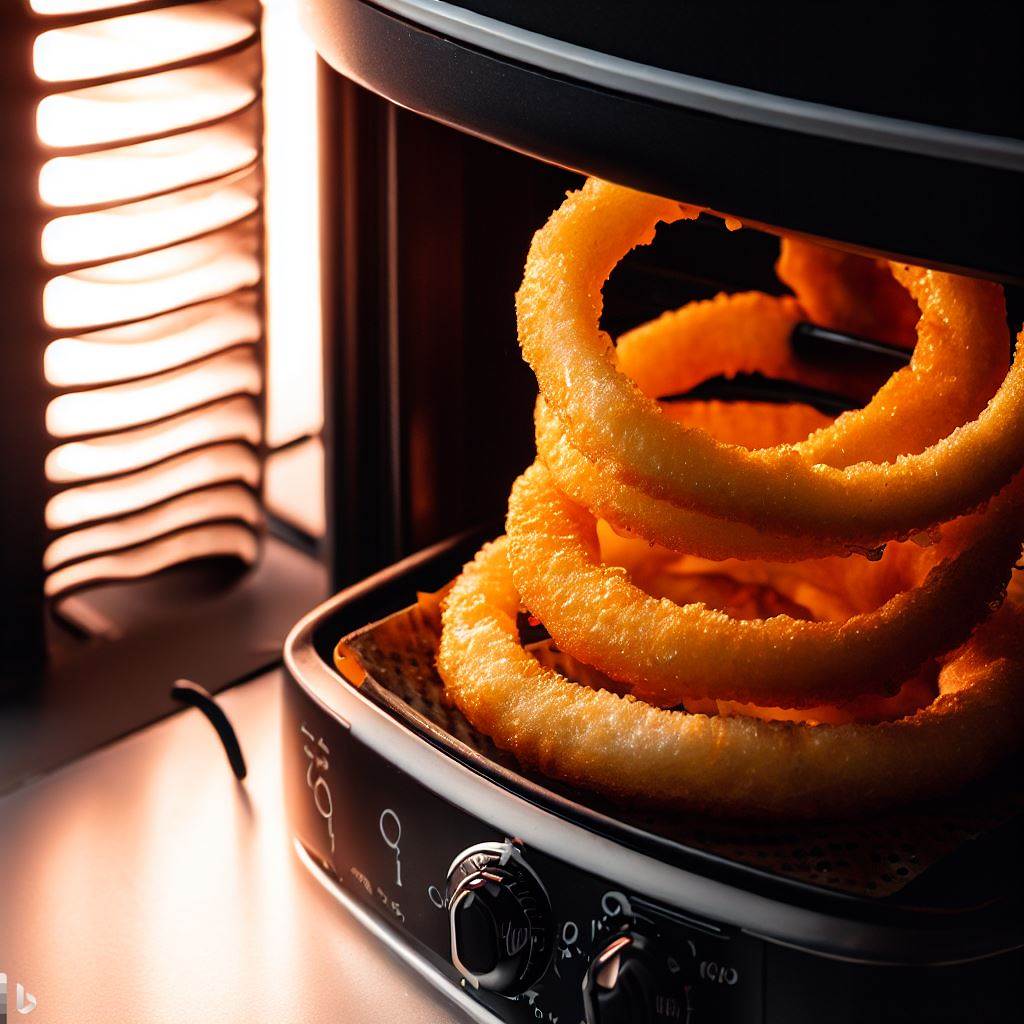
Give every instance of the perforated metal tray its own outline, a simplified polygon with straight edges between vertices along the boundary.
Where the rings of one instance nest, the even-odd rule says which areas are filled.
[[[1010,822],[1024,806],[1016,772],[1009,773],[936,804],[919,806],[862,821],[784,824],[743,822],[617,806],[588,792],[564,785],[521,767],[512,753],[501,749],[477,729],[445,698],[444,687],[435,666],[440,623],[421,603],[403,609],[352,634],[343,641],[367,674],[361,690],[394,713],[464,757],[483,760],[492,772],[516,776],[534,786],[673,843],[710,852],[734,862],[801,882],[863,897],[884,897],[898,892],[919,876],[966,844]],[[568,656],[558,654],[559,667],[576,676]]]

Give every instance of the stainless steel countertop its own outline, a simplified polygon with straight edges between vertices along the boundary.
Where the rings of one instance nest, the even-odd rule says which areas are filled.
[[[30,784],[0,800],[0,970],[8,977],[12,1019],[63,1024],[167,1024],[193,1021],[208,1024],[316,1024],[436,1024],[467,1019],[358,925],[300,866],[285,828],[279,765],[280,674],[274,671],[221,695],[222,705],[236,727],[250,770],[243,787],[234,781],[215,733],[197,710],[187,710]],[[30,1017],[16,1017],[13,1006],[19,981],[39,1002]]]

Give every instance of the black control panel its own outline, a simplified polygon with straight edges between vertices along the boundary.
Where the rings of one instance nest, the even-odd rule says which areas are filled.
[[[315,860],[434,964],[447,983],[463,987],[502,1021],[559,1024],[694,1024],[762,1021],[763,942],[729,928],[657,905],[622,880],[599,877],[574,865],[570,849],[557,858],[522,843],[440,797],[355,738],[343,725],[323,712],[297,685],[286,687],[283,728],[285,786],[291,830]]]

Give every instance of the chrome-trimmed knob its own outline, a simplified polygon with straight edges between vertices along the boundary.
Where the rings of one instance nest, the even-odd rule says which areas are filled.
[[[449,870],[447,889],[451,942],[451,962],[470,985],[510,997],[524,993],[540,979],[550,962],[552,946],[550,903],[542,884],[513,845],[507,844],[483,844],[463,851]]]
[[[633,928],[613,937],[594,957],[584,978],[582,989],[586,1024],[686,1024],[693,1018],[689,989],[683,977],[672,977],[663,968],[664,955],[660,956],[655,940]]]

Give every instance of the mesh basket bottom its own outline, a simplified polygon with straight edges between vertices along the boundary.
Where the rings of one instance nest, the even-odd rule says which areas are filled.
[[[421,717],[480,756],[547,789],[646,832],[780,876],[861,897],[882,897],[891,895],[969,841],[1005,823],[1024,810],[1024,792],[1013,783],[1013,773],[950,798],[937,805],[919,805],[870,819],[847,823],[752,824],[678,813],[639,811],[616,806],[591,793],[559,783],[520,766],[511,752],[499,748],[445,699],[444,686],[435,668],[440,621],[429,605],[414,605],[346,637],[344,646],[367,676],[362,685],[370,693],[377,686],[401,702],[403,713]],[[571,666],[569,656],[542,650],[537,655],[568,675],[585,675],[586,666]]]

